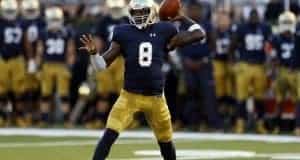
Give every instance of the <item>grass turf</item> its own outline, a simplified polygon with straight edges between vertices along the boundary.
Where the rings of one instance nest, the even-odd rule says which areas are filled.
[[[46,137],[24,136],[0,136],[0,159],[3,160],[72,160],[90,160],[96,143],[98,139],[92,138],[60,137]],[[231,141],[208,141],[186,140],[176,140],[176,144],[177,150],[228,150],[251,151],[258,153],[300,153],[300,143],[271,143],[263,142]],[[158,150],[155,140],[149,139],[120,139],[117,144],[113,146],[110,158],[115,160],[119,159],[136,160],[134,159],[142,156],[137,156],[133,153],[138,150]],[[272,158],[257,158],[236,158],[234,159],[249,160],[267,160]]]

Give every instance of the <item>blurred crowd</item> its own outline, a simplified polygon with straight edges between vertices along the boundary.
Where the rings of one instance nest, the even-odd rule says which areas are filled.
[[[165,64],[162,68],[166,76],[166,84],[165,93],[172,116],[173,126],[175,130],[187,129],[197,131],[220,131],[240,133],[251,131],[263,134],[295,131],[300,136],[300,60],[297,54],[300,41],[300,37],[297,33],[298,27],[299,2],[295,0],[260,0],[254,1],[216,0],[212,1],[198,0],[182,0],[184,13],[203,27],[207,33],[207,38],[205,42],[192,44],[172,52],[167,56]],[[56,1],[52,0],[0,0],[0,9],[0,127],[14,126],[23,127],[47,127],[53,124],[62,124],[68,128],[79,124],[87,128],[96,129],[104,127],[108,114],[122,87],[124,67],[122,57],[118,58],[109,69],[101,73],[96,72],[90,67],[88,54],[77,49],[81,46],[79,36],[85,33],[91,33],[96,40],[98,49],[103,52],[108,48],[113,32],[114,26],[130,22],[126,6],[129,0],[91,0],[87,1],[73,0]],[[127,128],[136,128],[146,125],[143,115],[136,114],[136,120]],[[179,30],[185,30],[185,25],[174,21]]]

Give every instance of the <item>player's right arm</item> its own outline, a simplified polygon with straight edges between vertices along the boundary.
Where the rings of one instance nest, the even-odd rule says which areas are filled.
[[[198,24],[196,22],[180,13],[180,14],[171,21],[175,22],[178,21],[184,24],[188,24],[190,26],[187,31],[185,31],[177,32],[176,34],[172,33],[174,34],[169,43],[167,47],[170,50],[172,50],[178,47],[180,47],[199,41],[203,41],[207,38],[206,33],[202,27]]]
[[[41,39],[37,41],[36,52],[35,59],[37,64],[40,65],[41,65],[43,56],[44,50],[45,49],[43,43],[43,39],[42,41]]]
[[[120,57],[121,50],[121,46],[116,42],[112,41],[109,49],[102,54],[100,54],[96,46],[96,43],[94,39],[91,35],[83,35],[82,37],[81,35],[80,41],[82,42],[83,46],[79,48],[79,49],[87,52],[90,56],[91,62],[93,66],[96,70],[101,70],[99,71],[106,69],[119,55]]]
[[[35,51],[33,46],[31,42],[29,41],[27,31],[25,35],[24,33],[24,40],[23,42],[26,55],[28,57],[27,64],[27,72],[30,73],[34,73],[37,71],[37,67],[36,58],[35,60],[36,56],[36,53],[33,52]]]

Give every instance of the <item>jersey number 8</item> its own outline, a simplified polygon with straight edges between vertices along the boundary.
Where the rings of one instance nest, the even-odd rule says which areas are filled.
[[[142,67],[150,67],[152,63],[152,58],[153,48],[151,43],[149,42],[142,42],[139,47],[139,65]]]

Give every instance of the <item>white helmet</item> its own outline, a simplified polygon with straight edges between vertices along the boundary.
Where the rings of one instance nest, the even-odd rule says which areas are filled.
[[[151,24],[155,23],[157,16],[157,6],[154,0],[131,0],[129,4],[129,9],[128,7],[129,13],[130,22],[135,25],[140,29],[144,28]]]
[[[297,18],[296,18],[295,14],[289,11],[287,11],[283,13],[279,16],[278,25],[279,23],[279,32],[282,33],[288,31],[292,33],[295,33],[296,31],[297,22]]]
[[[125,16],[126,16],[126,11],[127,13],[126,6],[126,1],[124,0],[106,0],[106,5],[110,11],[110,15],[111,15],[113,19],[119,19]]]
[[[0,3],[1,11],[1,15],[4,19],[9,20],[15,20],[17,18],[18,14],[18,4],[16,0],[2,0]]]
[[[64,23],[64,14],[62,9],[58,7],[49,7],[51,8],[47,8],[45,12],[45,17],[47,24],[47,28],[50,30],[58,30],[62,28]]]
[[[39,0],[23,0],[21,4],[21,9],[23,17],[27,19],[35,19],[39,17],[40,15],[40,5]]]

